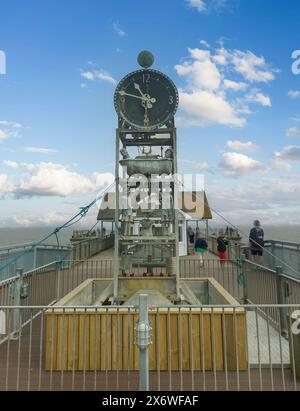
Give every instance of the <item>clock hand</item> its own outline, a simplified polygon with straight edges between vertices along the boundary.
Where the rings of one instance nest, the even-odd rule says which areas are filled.
[[[146,128],[149,124],[148,110],[149,106],[147,101],[143,100],[145,101],[142,101],[142,106],[143,106],[145,110],[144,121],[144,125]]]
[[[140,96],[135,95],[133,94],[127,93],[123,90],[120,90],[118,93],[122,96],[128,96],[133,97],[135,98],[143,100],[141,101],[146,101],[151,103],[155,103],[156,101],[156,99],[146,95]]]
[[[128,96],[143,100],[146,100],[146,97],[143,97],[135,95],[128,93],[127,94],[124,90],[120,90],[118,93],[122,96]]]
[[[146,100],[147,98],[147,108],[151,109],[153,107],[152,104],[153,104],[157,101],[156,100],[155,98],[151,98],[149,94],[143,94],[141,90],[140,85],[138,83],[134,83],[134,88],[140,92],[141,96],[145,98]]]
[[[134,84],[134,88],[139,91],[142,97],[145,97],[146,95],[142,93],[141,89],[139,84],[135,83]]]

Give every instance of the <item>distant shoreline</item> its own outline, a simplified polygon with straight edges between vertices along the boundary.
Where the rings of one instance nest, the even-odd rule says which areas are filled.
[[[0,230],[0,246],[9,246],[22,244],[30,242],[36,242],[52,231],[54,227],[2,227]],[[266,240],[277,240],[295,242],[300,242],[300,225],[289,225],[280,224],[276,225],[263,225]],[[73,229],[84,229],[87,227],[80,226],[78,227],[70,228],[62,230],[59,234],[59,241],[61,245],[68,245],[73,231]],[[243,241],[247,242],[248,234],[251,228],[251,225],[238,226],[243,233]],[[226,225],[210,224],[210,230],[216,231],[220,228],[226,228]],[[54,236],[47,240],[47,244],[56,244],[56,240]],[[206,226],[202,223],[200,223],[200,229],[204,231]]]

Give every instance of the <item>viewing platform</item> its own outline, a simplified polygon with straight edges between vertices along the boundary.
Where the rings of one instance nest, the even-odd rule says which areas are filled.
[[[152,305],[149,312],[157,319],[161,319],[163,325],[153,327],[154,340],[161,342],[151,347],[156,353],[150,376],[150,386],[152,390],[179,390],[183,389],[210,390],[300,390],[299,359],[291,344],[297,341],[288,334],[292,324],[292,313],[300,307],[300,281],[293,276],[255,264],[248,260],[233,258],[221,265],[215,251],[215,238],[209,238],[209,248],[202,267],[196,254],[180,257],[180,268],[181,278],[208,277],[215,279],[240,305],[233,306],[232,338],[226,320],[226,306],[218,305],[208,307],[215,315],[207,322],[206,306],[200,307],[198,321],[191,314],[192,307],[178,307],[178,322],[173,323],[170,308],[166,308],[164,320],[161,309]],[[20,277],[13,277],[0,283],[0,312],[5,315],[5,322],[1,321],[0,350],[0,390],[94,390],[135,390],[138,386],[138,372],[134,365],[139,353],[132,339],[125,345],[121,343],[121,330],[127,327],[129,335],[133,335],[137,312],[137,307],[127,307],[126,317],[122,313],[122,307],[105,307],[101,317],[99,307],[69,306],[70,314],[62,307],[58,321],[52,324],[46,321],[46,313],[58,309],[53,305],[89,278],[112,279],[114,270],[113,247],[109,247],[85,259],[65,260],[51,263],[24,273],[22,280],[28,287],[19,298],[16,293],[20,283]],[[242,340],[237,328],[236,317],[239,308],[246,311],[246,368],[241,370],[237,354]],[[46,345],[55,356],[55,363],[46,371]],[[145,274],[143,269],[133,267],[134,275],[138,278]],[[186,338],[191,341],[199,337],[199,344],[186,346],[184,342]],[[104,329],[104,340],[98,340],[98,329]],[[153,270],[153,277],[161,275],[161,268]],[[230,251],[232,256],[239,252],[234,245]],[[84,246],[81,250],[81,254],[93,248]],[[183,318],[187,319],[186,328],[182,328]],[[113,317],[109,318],[111,309],[115,310]],[[95,314],[96,321],[89,316],[91,312]],[[67,362],[68,372],[61,366]],[[171,348],[176,340],[177,351]],[[223,342],[220,347],[218,342],[221,335]],[[134,313],[129,322],[124,320]],[[227,357],[232,347],[234,352]]]

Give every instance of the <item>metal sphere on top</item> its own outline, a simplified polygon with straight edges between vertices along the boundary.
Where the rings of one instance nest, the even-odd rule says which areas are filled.
[[[140,52],[138,56],[137,60],[140,66],[144,68],[148,68],[152,66],[154,62],[154,57],[152,53],[150,51],[145,50],[141,52]]]

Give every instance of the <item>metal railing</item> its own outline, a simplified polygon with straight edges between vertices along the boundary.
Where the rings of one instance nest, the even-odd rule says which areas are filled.
[[[38,246],[32,243],[28,243],[24,244],[5,247],[0,247],[0,267],[4,265],[22,253],[26,252],[21,258],[6,267],[0,271],[0,281],[14,276],[17,270],[21,268],[25,271],[31,270],[37,267],[41,267],[55,260],[69,258],[71,247],[67,246],[60,246],[43,244]]]
[[[103,251],[113,247],[114,243],[114,233],[110,233],[109,235],[102,237],[96,237],[88,238],[85,240],[78,241],[73,243],[72,250],[70,254],[70,260],[84,260],[92,257]]]
[[[181,258],[180,263],[181,278],[202,277],[211,277],[218,281],[237,301],[253,304],[300,304],[300,281],[281,272],[274,271],[246,260],[228,261],[222,264],[216,259],[205,259],[203,266],[197,258]],[[114,266],[112,259],[92,260],[69,260],[51,263],[45,266],[28,272],[23,275],[23,281],[29,285],[29,298],[23,300],[22,304],[50,304],[54,299],[58,300],[89,278],[113,278]],[[19,280],[17,275],[7,280],[0,282],[0,304],[13,305],[10,295],[13,285]],[[146,270],[141,267],[135,267],[126,275],[142,276],[146,274]],[[153,269],[153,276],[166,276],[166,267]],[[273,318],[278,324],[278,319]]]
[[[151,306],[148,312],[152,327],[152,343],[149,348],[149,390],[161,390],[232,391],[244,390],[261,391],[268,390],[300,391],[299,317],[294,317],[300,305],[275,306],[271,305],[228,306],[181,306],[164,308]],[[2,306],[0,310],[0,332],[4,337],[0,346],[0,390],[110,390],[137,390],[139,385],[139,352],[135,342],[135,326],[140,314],[137,307],[116,306],[112,307]],[[290,339],[285,339],[272,324],[271,316],[260,313],[285,308]],[[23,322],[25,309],[29,314],[29,321]]]
[[[12,260],[23,252],[27,252],[23,256],[16,261],[9,264],[4,269],[0,270],[0,281],[13,277],[18,269],[22,269],[26,272],[53,262],[60,260],[85,260],[92,257],[105,250],[113,247],[114,241],[114,234],[112,233],[104,237],[93,237],[82,241],[74,242],[72,246],[41,245],[37,246],[31,243],[9,247],[0,247],[0,267]]]
[[[275,271],[277,266],[281,266],[283,271],[286,275],[300,280],[300,243],[291,242],[276,240],[268,240],[264,242],[264,248],[265,250],[263,258],[263,265],[268,268]],[[250,247],[244,245],[244,244],[229,240],[229,244],[227,248],[228,254],[228,258],[232,260],[240,258],[246,253],[248,259],[250,259]],[[216,237],[210,236],[208,240],[209,250],[216,255],[218,254],[217,247],[217,241]]]
[[[275,269],[277,265],[282,265],[284,273],[290,276],[296,277],[300,279],[300,243],[291,242],[276,240],[267,240],[264,245],[265,249],[271,252],[271,254],[265,252],[264,260],[264,264],[271,269]],[[281,261],[286,263],[286,265],[277,262],[276,258],[280,259]]]

